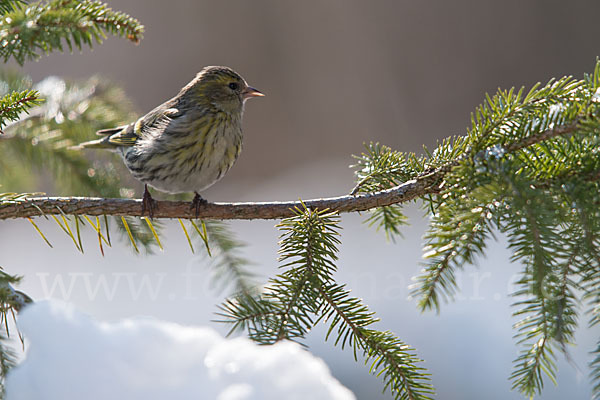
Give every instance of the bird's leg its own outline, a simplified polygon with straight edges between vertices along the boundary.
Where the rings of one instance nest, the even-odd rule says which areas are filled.
[[[205,199],[196,192],[195,193],[194,191],[195,195],[192,201],[191,208],[193,210],[195,210],[195,215],[196,219],[198,218],[200,207],[208,203]]]
[[[142,202],[142,216],[144,215],[145,211],[148,211],[148,214],[151,219],[153,218],[154,211],[158,209],[158,204],[152,197],[149,191],[148,192],[148,187],[146,183],[145,186]]]

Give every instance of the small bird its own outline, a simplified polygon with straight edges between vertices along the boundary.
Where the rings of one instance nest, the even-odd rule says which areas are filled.
[[[194,192],[195,196],[192,204],[197,216],[201,205],[207,202],[198,193],[219,181],[233,165],[241,152],[242,144],[242,117],[245,101],[251,97],[265,96],[260,91],[248,85],[242,77],[230,68],[222,66],[210,66],[204,68],[174,97],[128,125],[97,131],[104,138],[79,144],[75,149],[89,148],[108,149],[120,153],[127,167],[134,177],[145,184],[142,206],[142,216],[147,209],[151,218],[157,205],[148,191],[148,185],[161,191],[171,193]]]

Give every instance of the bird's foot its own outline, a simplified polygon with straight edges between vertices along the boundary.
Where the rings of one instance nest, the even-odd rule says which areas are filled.
[[[191,208],[193,210],[195,210],[195,218],[197,219],[199,215],[200,208],[208,203],[209,202],[202,197],[196,192],[195,193],[194,191],[195,195],[192,201]]]
[[[144,215],[146,211],[148,211],[148,215],[152,220],[154,213],[154,211],[158,209],[158,202],[153,199],[148,190],[148,188],[146,184],[145,187],[142,202],[142,216]]]

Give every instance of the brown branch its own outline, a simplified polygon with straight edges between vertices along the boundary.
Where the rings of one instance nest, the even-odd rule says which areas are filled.
[[[519,142],[516,142],[506,146],[506,152],[514,152],[530,146],[537,143],[560,136],[572,133],[576,129],[580,122],[582,118],[578,117],[572,123],[565,125],[559,126],[553,129],[549,129],[538,134],[527,137]]]
[[[28,96],[18,100],[13,103],[1,108],[0,109],[0,117],[4,114],[14,113],[18,109],[23,107],[27,108],[27,103],[32,102],[39,100],[39,96]],[[9,120],[13,120],[16,118],[4,117],[0,121],[0,134],[4,134],[2,127],[3,125],[7,125]]]
[[[395,187],[377,192],[302,201],[276,202],[228,203],[208,203],[200,207],[197,217],[204,219],[242,219],[246,220],[257,219],[279,219],[294,215],[293,209],[302,205],[312,209],[327,209],[342,213],[368,210],[374,208],[407,202],[428,194],[438,193],[445,174],[465,158],[461,157],[432,172],[401,184]],[[0,220],[15,218],[23,218],[39,216],[43,214],[55,215],[62,214],[77,215],[142,216],[142,199],[132,199],[72,197],[35,197],[8,201],[0,204]],[[554,128],[526,138],[505,147],[508,152],[514,152],[548,139],[573,133],[578,126],[579,118],[572,123]],[[196,218],[190,202],[176,201],[157,201],[158,208],[154,213],[154,218]]]
[[[0,220],[12,218],[23,218],[37,216],[42,214],[57,215],[63,213],[70,215],[142,216],[142,200],[134,199],[69,197],[36,197],[8,202],[0,206]],[[437,192],[435,182],[441,177],[434,174],[419,179],[406,182],[394,188],[370,194],[363,194],[355,196],[349,195],[330,198],[309,200],[303,202],[308,208],[343,212],[362,211],[377,207],[406,202],[429,193]],[[302,206],[300,201],[285,202],[222,203],[208,203],[200,207],[198,217],[204,219],[276,219],[288,217],[293,215],[292,208]],[[154,218],[195,218],[195,212],[191,206],[191,202],[175,201],[157,201],[158,207],[154,212]]]
[[[37,96],[28,96],[18,100],[15,102],[4,107],[0,108],[0,114],[2,114],[7,113],[19,108],[21,106],[25,103],[31,102],[39,99],[39,97]]]

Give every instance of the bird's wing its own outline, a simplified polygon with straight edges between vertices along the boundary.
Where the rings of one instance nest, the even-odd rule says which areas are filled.
[[[96,134],[101,136],[108,135],[112,135],[117,133],[125,129],[129,125],[123,125],[117,127],[99,130],[96,133]]]
[[[140,137],[135,131],[135,125],[138,123],[134,124],[131,124],[127,126],[113,134],[108,138],[108,143],[118,146],[133,146]],[[105,134],[109,134],[108,132]]]
[[[126,126],[98,131],[97,134],[104,135],[110,135],[108,142],[116,146],[123,146],[127,147],[132,146],[139,140],[147,136],[151,131],[155,131],[165,126],[171,120],[176,118],[181,115],[180,111],[175,108],[169,108],[160,107],[150,112],[133,123]]]

